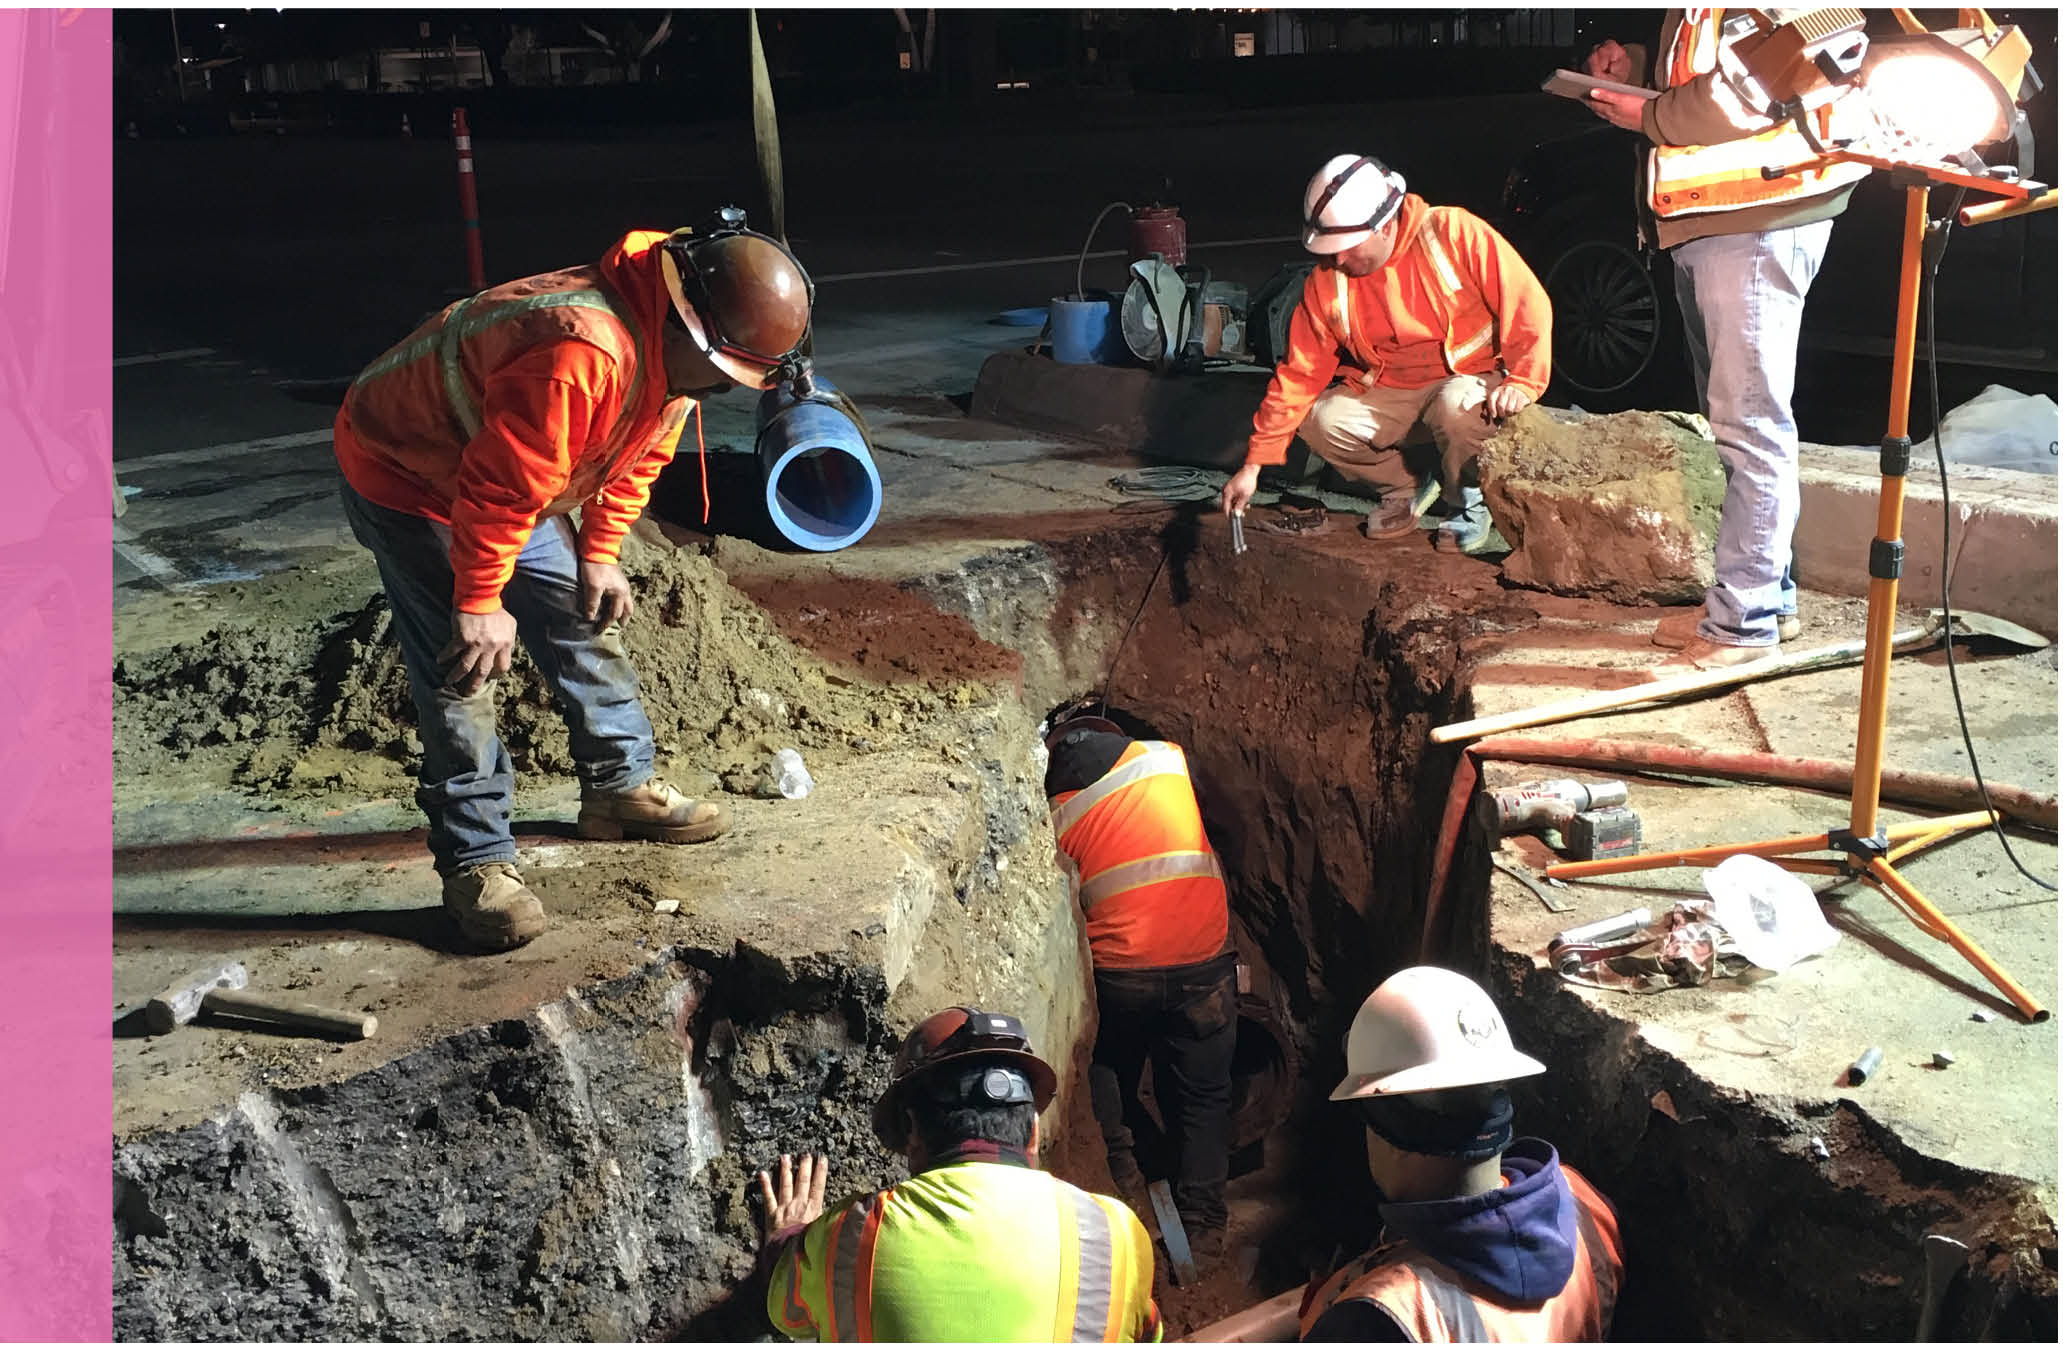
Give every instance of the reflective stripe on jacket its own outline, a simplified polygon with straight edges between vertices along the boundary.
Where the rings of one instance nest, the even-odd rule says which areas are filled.
[[[1564,1164],[1561,1169],[1577,1205],[1577,1257],[1565,1288],[1536,1306],[1514,1305],[1427,1256],[1410,1242],[1388,1243],[1336,1273],[1305,1305],[1300,1318],[1300,1336],[1308,1335],[1325,1312],[1342,1301],[1366,1299],[1380,1307],[1412,1341],[1424,1343],[1495,1342],[1601,1342],[1609,1329],[1625,1263],[1616,1218],[1609,1203],[1575,1170]]]
[[[355,490],[376,504],[450,525],[456,608],[475,613],[495,610],[517,557],[539,519],[581,508],[579,543],[582,560],[613,563],[660,470],[672,457],[692,401],[668,396],[662,347],[667,299],[659,268],[656,232],[632,232],[599,263],[505,283],[448,307],[361,372],[336,419],[335,442],[340,468]]]
[[[774,1264],[766,1301],[775,1328],[790,1338],[824,1341],[1158,1341],[1162,1331],[1151,1295],[1154,1253],[1138,1218],[1122,1202],[1080,1190],[1039,1170],[1004,1163],[962,1162],[928,1170],[889,1189],[836,1206],[790,1239]]]
[[[1734,134],[1710,143],[1686,145],[1656,144],[1650,151],[1648,206],[1661,219],[1788,203],[1820,197],[1860,180],[1870,172],[1869,167],[1843,163],[1766,180],[1762,168],[1798,164],[1813,159],[1816,153],[1802,132],[1789,122],[1772,125],[1762,111],[1749,109],[1715,76],[1706,92],[1714,107],[1725,111]],[[1665,35],[1662,59],[1657,68],[1661,89],[1679,89],[1715,72],[1719,66],[1720,28],[1725,9],[1687,7],[1672,32]],[[1836,118],[1847,114],[1839,104],[1813,112],[1822,141],[1836,134]]]
[[[1094,965],[1105,970],[1185,966],[1215,957],[1224,948],[1229,930],[1223,870],[1206,835],[1183,751],[1173,743],[1138,741],[1129,746],[1113,768],[1088,787],[1051,798],[1056,843],[1076,874]]]
[[[1343,368],[1368,372],[1380,387],[1420,389],[1456,374],[1490,375],[1502,362],[1511,382],[1537,400],[1551,377],[1551,303],[1536,277],[1507,241],[1487,223],[1461,208],[1429,206],[1416,194],[1408,194],[1398,216],[1397,239],[1390,260],[1368,276],[1353,279],[1337,268],[1322,265],[1311,273],[1289,327],[1287,349],[1255,415],[1246,463],[1278,465],[1313,403]]]

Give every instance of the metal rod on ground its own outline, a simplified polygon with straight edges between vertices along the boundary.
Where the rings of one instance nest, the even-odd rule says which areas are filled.
[[[456,108],[453,113],[453,132],[458,162],[460,200],[466,247],[469,284],[474,292],[484,290],[486,286],[472,143],[465,108]]]

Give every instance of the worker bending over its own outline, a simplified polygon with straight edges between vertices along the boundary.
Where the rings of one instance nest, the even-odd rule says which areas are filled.
[[[1738,11],[1694,7],[1667,11],[1652,83],[1659,97],[1592,91],[1593,112],[1650,140],[1644,206],[1657,242],[1671,257],[1697,395],[1727,476],[1715,547],[1715,579],[1701,609],[1661,620],[1652,642],[1679,651],[1681,664],[1710,668],[1760,661],[1801,631],[1791,543],[1800,503],[1798,434],[1792,407],[1802,314],[1837,217],[1868,167],[1844,164],[1767,177],[1764,167],[1810,163],[1817,153],[1798,128],[1746,103],[1720,73],[1721,21]],[[1630,85],[1648,80],[1645,52],[1606,40],[1586,57],[1587,73]],[[1841,133],[1839,104],[1819,131],[1830,141]]]
[[[1413,967],[1391,976],[1366,999],[1349,1029],[1346,1074],[1330,1098],[1350,1103],[1365,1127],[1368,1168],[1383,1197],[1379,1241],[1370,1252],[1337,1272],[1306,1301],[1300,1320],[1303,1341],[1564,1342],[1602,1340],[1608,1331],[1624,1268],[1616,1218],[1610,1204],[1541,1139],[1513,1139],[1511,1102],[1503,1082],[1543,1072],[1543,1064],[1516,1051],[1498,1010],[1484,991],[1468,978],[1439,967]]]
[[[1135,1133],[1153,1128],[1137,1099],[1143,1067],[1151,1062],[1155,1094],[1172,1157],[1172,1192],[1192,1254],[1200,1267],[1209,1267],[1222,1253],[1229,1149],[1231,1070],[1237,1034],[1236,958],[1231,948],[1224,877],[1206,835],[1183,751],[1173,743],[1133,740],[1102,718],[1080,717],[1060,722],[1049,736],[1045,784],[1058,845],[1084,911],[1100,1016],[1090,1071],[1092,1098],[1118,1192],[1138,1206],[1147,1186],[1135,1153]]]
[[[617,555],[698,398],[742,385],[763,389],[793,356],[808,329],[813,293],[806,273],[781,244],[743,228],[743,213],[727,208],[706,231],[629,232],[595,264],[507,282],[446,308],[357,376],[334,425],[346,519],[378,563],[416,709],[423,752],[417,801],[426,814],[445,907],[469,942],[496,951],[524,944],[545,930],[543,907],[519,876],[510,825],[514,773],[497,731],[493,689],[519,637],[564,711],[582,791],[577,829],[584,838],[702,842],[724,833],[730,820],[724,807],[690,799],[654,777],[654,741],[621,629],[635,604]]]
[[[769,1270],[767,1310],[775,1328],[790,1338],[826,1341],[1158,1341],[1162,1325],[1151,1295],[1153,1260],[1150,1238],[1130,1209],[1113,1199],[1088,1193],[1037,1169],[1038,1118],[1057,1087],[1053,1070],[1035,1055],[1016,1018],[958,1006],[929,1016],[910,1033],[894,1061],[891,1082],[873,1110],[873,1128],[884,1146],[906,1156],[912,1176],[906,1182],[824,1207],[826,1160],[805,1155],[798,1166],[783,1155],[778,1179],[759,1173],[765,1211],[761,1268]]]
[[[1304,248],[1326,260],[1311,272],[1289,327],[1287,349],[1256,413],[1244,467],[1225,485],[1220,502],[1227,514],[1242,511],[1256,490],[1260,468],[1284,463],[1289,442],[1296,434],[1345,477],[1375,490],[1379,499],[1365,526],[1371,538],[1403,537],[1416,530],[1424,498],[1398,447],[1427,435],[1438,449],[1440,494],[1454,511],[1436,532],[1436,543],[1476,553],[1490,542],[1491,522],[1479,486],[1478,452],[1497,424],[1542,396],[1551,376],[1551,303],[1530,269],[1498,232],[1465,209],[1430,206],[1376,158],[1343,154],[1327,162],[1310,181],[1304,196]]]

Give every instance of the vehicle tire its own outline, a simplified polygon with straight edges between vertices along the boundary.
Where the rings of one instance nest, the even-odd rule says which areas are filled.
[[[1652,404],[1656,398],[1680,400],[1689,394],[1688,372],[1682,352],[1681,320],[1668,284],[1667,262],[1658,263],[1621,241],[1584,234],[1566,238],[1552,249],[1541,279],[1553,306],[1554,383],[1560,396],[1591,411],[1611,411]]]

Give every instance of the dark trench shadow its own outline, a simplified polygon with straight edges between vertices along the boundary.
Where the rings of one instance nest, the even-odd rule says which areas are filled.
[[[742,538],[777,552],[794,552],[796,547],[778,533],[765,506],[764,483],[758,455],[712,445],[707,457],[709,513],[705,524],[701,470],[692,446],[685,444],[652,484],[648,510],[666,523],[708,533]]]
[[[440,904],[402,910],[346,910],[312,913],[153,911],[119,911],[112,917],[115,935],[206,931],[238,934],[249,940],[271,935],[298,935],[351,931],[413,944],[429,950],[452,955],[470,955],[474,950],[458,936]]]

